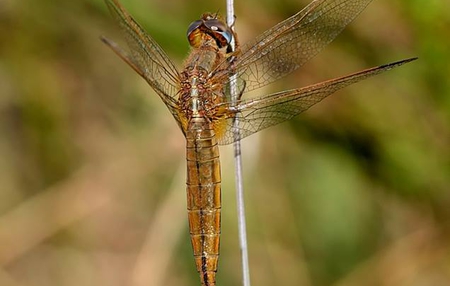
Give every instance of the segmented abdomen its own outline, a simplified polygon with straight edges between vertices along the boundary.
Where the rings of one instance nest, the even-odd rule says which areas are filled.
[[[215,286],[215,278],[217,270],[219,253],[221,202],[221,183],[219,153],[216,137],[211,125],[203,118],[197,118],[193,117],[190,122],[186,132],[187,146],[187,204],[190,234],[192,243],[197,270],[199,272],[203,286]]]

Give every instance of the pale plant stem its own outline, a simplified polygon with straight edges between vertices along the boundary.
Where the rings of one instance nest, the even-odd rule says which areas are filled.
[[[248,248],[246,230],[244,195],[242,172],[242,161],[239,129],[237,128],[239,123],[237,118],[234,121],[234,135],[236,139],[233,145],[234,149],[235,165],[235,183],[237,202],[239,241],[241,252],[241,257],[243,281],[243,286],[250,286],[250,276],[248,254]],[[234,30],[235,13],[234,12],[234,0],[226,0],[227,6],[227,25]],[[236,103],[238,98],[238,94],[236,82],[236,75],[232,75],[230,78],[230,89],[232,101]],[[235,49],[235,44],[233,41],[232,46],[234,52]]]

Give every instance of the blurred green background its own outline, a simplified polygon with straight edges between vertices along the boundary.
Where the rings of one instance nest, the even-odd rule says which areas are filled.
[[[258,133],[243,141],[244,165],[252,285],[338,286],[369,285],[391,286],[450,285],[450,57],[450,1],[378,0],[372,3],[332,44],[297,73],[260,91],[261,95],[277,90],[292,88],[408,57],[419,56],[420,60],[340,91],[290,122]],[[178,127],[150,87],[98,39],[102,34],[123,44],[122,36],[102,1],[0,0],[0,286],[110,286],[199,285],[189,240],[185,207],[185,142]],[[225,13],[224,1],[191,0],[122,0],[123,4],[159,43],[179,67],[189,50],[185,35],[188,24],[206,11]],[[221,150],[223,158],[223,229],[218,285],[242,285],[237,234],[232,149],[224,146]],[[304,0],[249,0],[236,3],[236,28],[242,44],[296,12],[309,2]]]

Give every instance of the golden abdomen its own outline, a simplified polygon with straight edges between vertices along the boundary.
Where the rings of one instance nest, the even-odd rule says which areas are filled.
[[[211,124],[201,117],[195,117],[190,120],[186,133],[187,145],[187,204],[190,234],[196,263],[197,271],[199,272],[203,286],[215,286],[215,275],[217,270],[219,253],[221,202],[221,179],[220,170],[219,151],[215,134]]]

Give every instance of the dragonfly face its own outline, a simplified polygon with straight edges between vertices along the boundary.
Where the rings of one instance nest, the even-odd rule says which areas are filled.
[[[190,24],[187,33],[187,37],[190,44],[193,48],[198,48],[206,41],[204,37],[210,37],[217,42],[216,43],[219,48],[226,48],[228,53],[232,51],[232,44],[235,40],[234,32],[222,21],[212,14],[207,13],[202,15],[202,18]]]
[[[340,33],[372,0],[315,0],[298,13],[271,28],[241,48],[232,29],[214,15],[206,14],[189,26],[187,36],[192,49],[182,71],[178,71],[159,45],[150,37],[116,0],[105,0],[106,4],[124,32],[130,50],[128,54],[107,38],[101,38],[110,47],[141,76],[146,80],[165,104],[174,117],[186,138],[188,220],[195,261],[203,286],[213,286],[218,265],[221,203],[220,198],[221,186],[219,153],[218,144],[228,144],[296,116],[341,88],[407,63],[416,59],[408,59],[376,67],[302,88],[293,89],[253,98],[246,97],[247,92],[264,86],[296,70],[318,53]],[[238,94],[238,99],[232,102],[230,94],[230,80],[234,81]],[[232,52],[233,44],[238,48]]]

